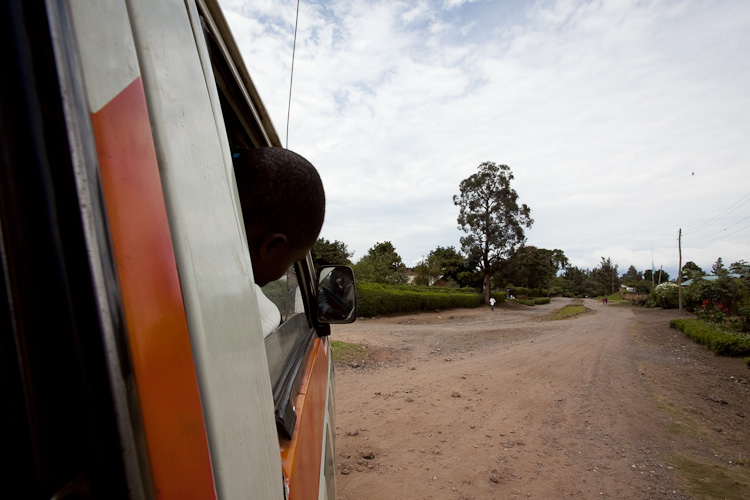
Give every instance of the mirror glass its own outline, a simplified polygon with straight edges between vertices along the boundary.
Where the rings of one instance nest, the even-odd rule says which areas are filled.
[[[353,271],[349,266],[322,266],[318,271],[318,287],[317,291],[318,305],[318,322],[331,324],[340,323],[352,323],[356,318],[356,291]]]

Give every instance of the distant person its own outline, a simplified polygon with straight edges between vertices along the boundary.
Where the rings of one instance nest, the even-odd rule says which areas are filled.
[[[238,190],[261,315],[261,320],[264,337],[271,333],[280,323],[281,315],[276,305],[262,293],[261,287],[282,277],[293,263],[304,259],[317,239],[323,224],[325,212],[325,194],[321,179],[315,167],[299,154],[274,146],[234,152],[234,167]]]
[[[496,299],[493,297],[491,297],[489,301],[489,302],[491,306],[491,310],[494,311],[494,306],[496,302]]]
[[[604,299],[604,304],[607,305],[608,303],[608,297],[605,296]]]

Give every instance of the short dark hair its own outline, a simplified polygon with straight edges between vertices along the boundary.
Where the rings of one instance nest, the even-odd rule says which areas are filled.
[[[325,193],[319,174],[313,165],[300,155],[281,147],[265,147],[234,152],[234,167],[243,215],[247,227],[263,226],[266,230],[285,234],[293,245],[299,247],[312,246],[320,233],[325,215]]]

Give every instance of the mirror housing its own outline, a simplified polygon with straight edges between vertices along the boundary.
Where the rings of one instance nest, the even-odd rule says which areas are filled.
[[[318,267],[317,288],[317,306],[316,311],[318,324],[345,324],[354,322],[356,318],[356,289],[354,273],[351,267],[342,265]]]

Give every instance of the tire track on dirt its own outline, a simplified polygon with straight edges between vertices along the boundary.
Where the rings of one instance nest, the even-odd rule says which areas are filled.
[[[455,499],[508,497],[557,498],[564,496],[608,498],[661,498],[654,483],[661,480],[665,491],[671,486],[649,472],[662,463],[649,463],[645,475],[637,456],[648,452],[651,404],[639,374],[629,326],[634,320],[630,309],[586,303],[596,313],[562,321],[546,321],[546,315],[566,302],[557,300],[547,306],[510,310],[433,313],[357,323],[333,334],[336,339],[367,344],[373,354],[386,347],[399,358],[337,372],[337,399],[339,499],[396,498],[440,498]]]

